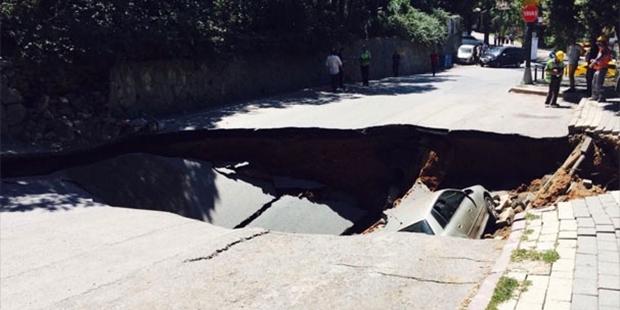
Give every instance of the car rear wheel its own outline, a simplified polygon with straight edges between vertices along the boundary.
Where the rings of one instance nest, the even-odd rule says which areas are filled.
[[[495,209],[495,204],[493,200],[490,196],[485,196],[485,204],[487,211],[489,215],[489,222],[494,224],[496,222],[497,218],[496,212]]]

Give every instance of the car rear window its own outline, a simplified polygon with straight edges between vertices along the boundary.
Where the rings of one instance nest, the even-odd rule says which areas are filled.
[[[420,221],[401,230],[401,231],[406,232],[410,232],[423,233],[431,235],[434,235],[434,233],[426,220],[422,220]]]

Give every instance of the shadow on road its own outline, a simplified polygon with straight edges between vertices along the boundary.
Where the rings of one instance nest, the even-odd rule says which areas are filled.
[[[292,93],[226,106],[220,107],[206,111],[176,116],[163,121],[164,131],[171,131],[215,128],[217,123],[226,117],[234,115],[248,113],[257,109],[274,108],[279,109],[301,105],[321,105],[370,96],[390,96],[429,92],[438,88],[433,84],[456,80],[457,76],[444,74],[434,77],[427,75],[417,75],[401,77],[392,77],[370,82],[370,86],[362,86],[358,84],[345,84],[346,90],[334,92],[327,91],[328,87],[306,89]]]
[[[61,180],[59,175],[58,178],[54,177],[44,178],[27,178],[16,180],[2,180],[2,190],[0,194],[0,213],[5,212],[24,212],[36,210],[43,210],[52,212],[57,211],[64,211],[81,207],[91,207],[100,206],[100,204],[94,201],[92,196],[69,182]]]

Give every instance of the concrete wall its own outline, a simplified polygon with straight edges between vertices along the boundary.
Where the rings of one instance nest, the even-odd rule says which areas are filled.
[[[302,88],[327,84],[328,78],[324,63],[328,50],[319,54],[305,55],[257,55],[250,57],[232,57],[228,59],[208,59],[200,61],[164,61],[121,64],[111,69],[109,99],[111,104],[124,106],[130,111],[156,114],[180,112],[226,104],[232,101],[259,97]],[[401,55],[400,74],[412,74],[430,71],[430,49],[410,42],[394,38],[375,38],[369,40],[356,42],[344,48],[343,58],[346,82],[360,81],[359,56],[362,44],[366,43],[372,54],[370,73],[371,80],[392,75],[392,53],[397,49]]]

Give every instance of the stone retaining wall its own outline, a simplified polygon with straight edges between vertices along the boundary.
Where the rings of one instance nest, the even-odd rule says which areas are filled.
[[[250,57],[237,57],[233,56],[229,59],[208,59],[200,61],[164,61],[122,64],[112,68],[110,79],[110,93],[109,100],[111,105],[121,105],[130,111],[151,114],[173,113],[206,108],[239,100],[259,97],[302,88],[328,84],[328,78],[324,63],[327,51],[317,54],[299,55],[257,55]],[[346,82],[360,82],[359,57],[362,44],[366,43],[372,54],[370,78],[377,79],[392,75],[392,54],[397,49],[401,55],[400,73],[404,75],[430,71],[430,48],[395,38],[375,38],[363,42],[359,41],[344,48],[343,58]],[[451,43],[458,34],[453,34],[447,43],[444,53],[454,54],[456,44]]]

